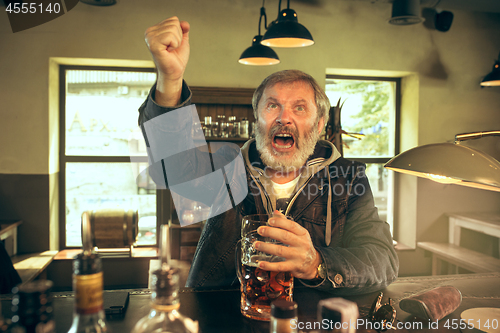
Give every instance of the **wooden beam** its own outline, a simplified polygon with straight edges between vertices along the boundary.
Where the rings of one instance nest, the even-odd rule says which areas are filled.
[[[253,94],[255,89],[243,88],[229,88],[207,87],[190,87],[193,95],[192,98],[192,103],[209,104],[219,104],[242,105],[252,105],[252,100]]]

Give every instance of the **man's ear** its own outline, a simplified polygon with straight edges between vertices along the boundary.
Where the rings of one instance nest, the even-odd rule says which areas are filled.
[[[320,135],[323,129],[325,124],[324,117],[321,117],[318,122],[318,129]]]

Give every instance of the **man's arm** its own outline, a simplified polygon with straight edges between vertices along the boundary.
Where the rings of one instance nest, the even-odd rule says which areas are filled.
[[[365,190],[363,194],[348,196],[347,215],[344,227],[341,246],[336,246],[332,243],[328,246],[314,246],[307,230],[295,222],[288,220],[277,212],[269,222],[271,226],[259,227],[259,234],[276,239],[288,245],[287,247],[256,242],[255,247],[262,251],[286,258],[286,261],[277,263],[259,262],[259,268],[274,271],[291,271],[294,277],[300,278],[305,285],[341,295],[349,295],[372,292],[384,288],[396,279],[399,266],[398,258],[394,248],[388,224],[379,218],[367,177],[358,173],[353,175],[351,189],[359,186]],[[323,263],[327,276],[323,279],[316,276],[319,263]]]
[[[157,69],[157,80],[146,100],[139,109],[139,124],[141,125],[151,119],[170,111],[190,104],[191,93],[187,85],[183,80],[184,74],[189,58],[190,51],[189,38],[189,34],[190,26],[188,22],[181,21],[175,16],[163,21],[147,29],[145,33],[145,40]]]
[[[158,188],[170,188],[173,192],[186,198],[212,206],[224,198],[219,200],[218,194],[221,188],[225,188],[225,183],[220,181],[220,177],[204,177],[213,173],[213,165],[224,166],[233,161],[239,152],[232,146],[227,145],[220,149],[212,156],[197,148],[205,148],[206,144],[205,139],[202,133],[198,115],[194,105],[191,105],[191,91],[183,79],[190,52],[189,37],[190,26],[187,22],[181,21],[176,17],[172,17],[146,30],[145,36],[147,44],[157,68],[157,82],[152,88],[146,100],[139,109],[139,123],[148,149],[149,165],[149,173],[155,182]],[[179,202],[176,202],[176,209],[180,211]],[[231,172],[225,175],[231,180]]]
[[[147,29],[145,33],[145,39],[152,56],[157,69],[157,79],[155,95],[155,102],[162,106],[173,107],[179,104],[183,85],[183,77],[189,58],[190,49],[189,42],[189,34],[190,26],[188,22],[180,20],[174,16],[163,21],[158,24]]]
[[[327,269],[327,275],[322,284],[316,287],[323,290],[334,292],[338,295],[351,295],[371,292],[382,289],[391,283],[398,277],[399,261],[392,242],[389,225],[379,218],[367,177],[356,174],[353,180],[352,187],[361,186],[365,192],[359,195],[354,194],[349,197],[347,208],[347,215],[344,227],[341,247],[317,247]],[[310,285],[309,280],[304,282]]]

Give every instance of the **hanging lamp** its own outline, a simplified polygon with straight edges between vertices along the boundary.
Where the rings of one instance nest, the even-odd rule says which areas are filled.
[[[498,59],[495,63],[492,70],[489,74],[485,76],[480,85],[483,86],[500,86],[500,53]]]
[[[263,37],[260,30],[261,26],[262,16],[265,19],[264,26],[267,27],[267,17],[265,12],[264,1],[263,5],[260,10],[260,14],[258,31],[258,35],[253,38],[251,46],[244,50],[239,59],[238,62],[242,64],[249,65],[261,66],[268,65],[274,65],[280,63],[278,56],[274,50],[267,46],[261,44],[262,39]]]
[[[290,9],[290,0],[287,0],[287,9],[281,10],[281,0],[279,2],[279,12],[277,20],[273,21],[270,25],[262,40],[262,44],[267,46],[288,48],[295,47],[303,47],[313,45],[314,41],[309,31],[302,25],[298,23],[297,14],[293,9]]]
[[[420,16],[420,0],[394,0],[392,7],[392,13],[389,23],[395,25],[410,25],[420,23],[424,21],[424,18]]]

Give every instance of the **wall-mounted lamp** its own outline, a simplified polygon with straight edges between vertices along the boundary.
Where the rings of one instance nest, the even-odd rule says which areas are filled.
[[[267,46],[261,44],[262,39],[261,30],[260,32],[262,17],[265,19],[264,26],[267,27],[267,17],[265,11],[264,2],[262,8],[261,6],[258,31],[258,35],[253,38],[252,42],[252,46],[248,47],[240,56],[239,63],[247,65],[254,65],[258,66],[269,65],[274,65],[280,63],[278,56],[274,50]]]
[[[277,20],[273,21],[265,34],[261,43],[264,45],[274,47],[284,47],[288,48],[295,47],[303,47],[313,45],[314,41],[309,31],[302,25],[298,23],[297,14],[293,9],[290,9],[290,0],[287,1],[287,9],[281,10],[281,0],[279,2],[278,16]]]
[[[500,86],[500,53],[497,61],[494,63],[492,71],[487,75],[484,78],[481,83],[481,86]]]
[[[410,25],[420,23],[424,21],[424,18],[420,16],[420,0],[394,0],[392,7],[392,12],[391,19],[389,19],[389,23],[395,25]]]
[[[446,184],[456,184],[475,188],[491,190],[500,192],[500,162],[486,153],[470,147],[460,145],[459,143],[466,140],[475,139],[487,136],[500,136],[500,131],[488,131],[462,134],[455,135],[455,143],[449,143],[431,144],[413,148],[398,155],[385,164],[384,167],[397,172],[413,175],[429,179]]]

